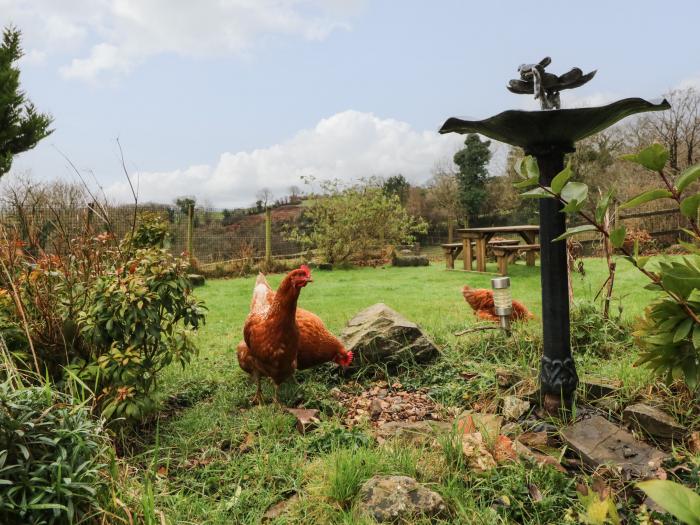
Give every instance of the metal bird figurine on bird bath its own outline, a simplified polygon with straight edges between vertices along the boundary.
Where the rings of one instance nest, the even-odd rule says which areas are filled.
[[[476,121],[449,118],[440,129],[440,133],[478,133],[499,141],[523,148],[526,155],[532,155],[538,160],[540,185],[549,186],[552,180],[564,167],[564,156],[574,151],[576,142],[609,127],[623,118],[637,113],[670,109],[667,100],[655,104],[640,98],[628,98],[600,107],[560,109],[560,91],[581,86],[593,78],[595,71],[584,75],[578,67],[560,76],[545,72],[552,59],[547,57],[536,64],[524,64],[519,67],[520,79],[511,80],[507,89],[516,94],[533,94],[543,108],[539,111],[509,110],[487,119]],[[543,354],[540,370],[541,395],[545,411],[552,414],[571,407],[578,380],[570,346],[569,296],[568,290],[566,241],[552,241],[566,231],[566,217],[558,200],[539,199],[540,220],[541,270],[543,339]]]

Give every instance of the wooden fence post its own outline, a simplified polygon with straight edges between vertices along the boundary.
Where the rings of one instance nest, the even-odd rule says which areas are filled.
[[[265,263],[267,271],[271,268],[272,258],[272,225],[271,210],[268,208],[266,208],[265,215]]]
[[[187,244],[186,249],[188,253],[188,258],[190,266],[192,266],[194,261],[193,244],[194,213],[194,204],[190,203],[187,209],[187,233],[186,242]]]

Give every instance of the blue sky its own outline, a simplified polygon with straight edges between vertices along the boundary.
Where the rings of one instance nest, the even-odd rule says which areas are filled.
[[[168,202],[178,195],[191,194],[216,206],[247,205],[261,187],[268,187],[279,197],[303,175],[349,179],[402,172],[414,183],[426,182],[435,163],[450,157],[460,143],[460,137],[435,134],[446,117],[461,115],[484,117],[509,108],[535,108],[531,100],[508,93],[504,87],[521,63],[552,56],[551,71],[561,73],[576,65],[585,70],[598,69],[596,78],[578,91],[562,93],[563,106],[601,103],[625,96],[657,97],[670,88],[700,84],[700,40],[696,36],[700,2],[604,1],[580,2],[353,0],[0,0],[0,24],[15,23],[24,31],[23,87],[40,109],[54,114],[56,132],[36,148],[16,158],[13,172],[30,171],[36,179],[73,178],[58,150],[64,152],[80,169],[93,171],[111,199],[128,198],[115,140],[119,136],[131,171],[138,174],[141,199]]]

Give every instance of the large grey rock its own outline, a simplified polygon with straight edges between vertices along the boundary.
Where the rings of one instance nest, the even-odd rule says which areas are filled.
[[[584,419],[565,429],[561,433],[562,438],[574,452],[578,453],[585,464],[594,469],[604,465],[609,465],[619,470],[622,475],[626,478],[640,477],[645,478],[654,476],[661,464],[667,457],[665,453],[640,441],[636,440],[630,433],[610,422],[601,416],[594,416],[588,419]]]
[[[441,496],[435,492],[428,489],[412,478],[405,476],[375,476],[364,483],[360,490],[360,509],[373,517],[379,523],[400,521],[409,522],[418,517],[436,517],[446,512],[446,506]]]
[[[348,322],[340,337],[347,349],[353,352],[355,358],[352,362],[358,365],[371,363],[394,364],[408,360],[414,360],[420,363],[426,362],[437,356],[439,350],[435,345],[423,332],[420,327],[383,303],[377,303],[360,312]]]
[[[626,407],[623,413],[623,418],[626,423],[641,429],[653,437],[665,440],[681,441],[684,437],[686,433],[686,429],[676,421],[673,417],[659,409],[641,403]]]

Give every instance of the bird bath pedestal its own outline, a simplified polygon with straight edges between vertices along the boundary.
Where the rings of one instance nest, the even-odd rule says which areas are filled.
[[[564,167],[564,157],[575,150],[575,142],[607,128],[623,118],[641,112],[664,110],[670,107],[667,101],[652,103],[639,98],[628,98],[605,106],[573,109],[559,109],[559,90],[579,86],[592,78],[595,72],[584,75],[577,67],[559,77],[544,72],[544,68],[550,62],[546,59],[536,65],[520,66],[521,80],[512,80],[508,88],[515,93],[534,93],[540,100],[543,109],[539,111],[509,110],[484,120],[474,121],[450,118],[442,126],[440,133],[478,133],[499,141],[523,148],[526,154],[537,158],[541,185],[549,186],[552,180]],[[571,407],[578,380],[570,346],[570,329],[566,241],[552,241],[566,231],[566,216],[561,211],[561,203],[554,199],[543,198],[539,200],[540,222],[542,311],[543,333],[543,354],[540,370],[540,382],[543,407],[550,414],[556,414]]]

